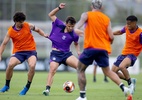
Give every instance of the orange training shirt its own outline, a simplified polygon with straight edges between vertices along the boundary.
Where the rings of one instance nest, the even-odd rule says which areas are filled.
[[[18,31],[14,30],[12,26],[8,29],[8,33],[12,40],[13,44],[13,49],[12,53],[14,54],[15,52],[24,51],[29,51],[36,50],[36,45],[32,34],[28,23],[26,22],[24,22],[22,29]]]
[[[85,30],[84,48],[93,48],[106,50],[109,53],[111,53],[111,45],[109,36],[107,32],[107,28],[110,22],[110,20],[106,15],[99,11],[89,11],[91,12],[87,12],[88,16],[88,19],[86,23]]]
[[[130,33],[130,32],[126,26],[125,29],[126,33],[125,31],[126,35],[126,42],[124,47],[122,51],[122,53],[123,55],[132,54],[136,56],[138,56],[140,54],[142,47],[142,45],[140,43],[140,34],[142,33],[142,29],[138,28],[134,33]]]

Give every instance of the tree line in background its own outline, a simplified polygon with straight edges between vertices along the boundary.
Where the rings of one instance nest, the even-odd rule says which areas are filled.
[[[92,0],[0,0],[0,20],[12,20],[12,18],[13,14],[17,11],[23,11],[27,16],[27,20],[34,21],[47,21],[49,20],[48,13],[54,8],[59,5],[60,2],[65,2],[67,5],[67,7],[62,11],[58,14],[56,15],[62,20],[66,20],[64,19],[68,16],[74,16],[77,20],[79,19],[82,12],[87,11],[90,9],[91,2],[90,1]],[[108,11],[108,16],[110,16],[112,21],[114,25],[117,24],[124,23],[126,18],[128,15],[129,14],[135,14],[134,10],[133,9],[136,5],[136,4],[131,6],[135,6],[133,8],[127,9],[123,7],[120,7],[117,2],[118,2],[118,0],[114,1],[115,0],[109,0],[109,2],[106,0],[104,0],[103,7],[104,5],[104,10],[103,10],[106,14]],[[142,23],[142,18],[141,20],[142,14],[138,13],[137,12],[137,16],[139,19],[139,23]],[[112,13],[110,12],[115,13],[111,11],[114,9],[116,9],[116,13],[114,14],[109,14]],[[136,3],[135,0],[132,1],[130,0],[132,4],[133,3]],[[124,3],[130,4],[125,1]],[[114,5],[114,7],[116,7],[117,8],[113,8]],[[112,6],[112,9],[111,7],[109,6]],[[111,9],[108,9],[110,7]],[[123,5],[123,2],[122,3]],[[112,15],[114,16],[111,16]]]

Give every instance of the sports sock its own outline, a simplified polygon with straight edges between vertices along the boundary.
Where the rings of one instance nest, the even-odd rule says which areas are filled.
[[[107,76],[104,75],[104,80],[108,81],[107,80]]]
[[[11,80],[6,80],[6,84],[5,85],[9,87],[10,81]]]
[[[96,77],[94,75],[93,81],[95,82],[96,81]]]
[[[130,77],[127,81],[128,85],[132,84],[131,83],[131,79]]]
[[[29,90],[31,83],[29,80],[26,85],[26,86]]]
[[[120,87],[123,92],[124,90],[124,84],[122,83],[120,83],[119,87]]]
[[[50,86],[46,86],[46,91],[48,88],[49,92],[51,87]]]
[[[86,96],[86,91],[80,91],[80,96],[81,98],[85,98]]]

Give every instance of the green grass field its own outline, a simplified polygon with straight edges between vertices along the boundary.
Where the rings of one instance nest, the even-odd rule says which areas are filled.
[[[57,72],[54,79],[54,82],[51,89],[50,96],[44,96],[42,93],[42,92],[45,88],[46,80],[47,76],[47,72],[36,72],[34,77],[33,82],[30,89],[25,96],[20,96],[18,95],[21,90],[22,90],[26,83],[27,77],[27,72],[22,72],[14,71],[13,77],[11,81],[11,86],[9,91],[5,93],[0,93],[0,100],[75,100],[79,95],[79,89],[77,81],[77,75],[76,73],[68,72]],[[109,83],[104,83],[103,80],[103,75],[101,74],[97,74],[97,82],[95,83],[93,83],[93,79],[92,74],[86,74],[87,80],[87,99],[90,100],[125,100],[125,98],[123,92],[121,92],[121,89],[109,79]],[[137,82],[136,89],[135,93],[133,97],[133,100],[142,100],[142,73],[138,75],[133,75],[131,76],[137,78]],[[68,93],[64,92],[62,86],[65,81],[68,81],[66,80],[70,80],[74,82],[75,84],[75,89],[72,93]],[[5,83],[5,73],[4,71],[0,71],[0,89]],[[127,85],[127,84],[124,80],[123,82]]]

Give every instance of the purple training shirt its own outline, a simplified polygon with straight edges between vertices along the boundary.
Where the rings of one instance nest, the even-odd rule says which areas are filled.
[[[79,37],[74,31],[66,33],[64,33],[64,30],[66,26],[65,25],[61,20],[57,19],[56,18],[55,22],[52,23],[52,30],[50,34],[49,39],[50,39],[52,43],[52,47],[64,52],[69,52],[70,50],[70,46],[73,41],[77,43],[79,39]]]

